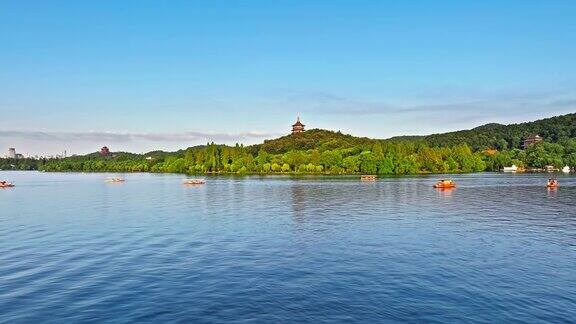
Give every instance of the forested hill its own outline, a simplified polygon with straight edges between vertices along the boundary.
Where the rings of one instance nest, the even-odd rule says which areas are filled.
[[[505,125],[499,124],[488,124],[469,130],[465,130],[440,134],[435,134],[423,137],[423,138],[429,145],[442,147],[456,145],[464,143],[468,144],[472,149],[477,150],[488,148],[507,149],[520,148],[523,139],[530,134],[538,134],[543,137],[547,141],[555,143],[560,142],[569,138],[576,138],[576,113],[553,117],[535,121],[516,124]]]
[[[269,153],[278,154],[294,150],[304,150],[317,149],[321,151],[342,148],[348,148],[362,146],[370,147],[379,140],[362,137],[357,137],[339,132],[319,129],[313,129],[305,132],[293,135],[288,135],[275,139],[269,140],[265,140],[263,144],[254,145],[250,147],[256,152],[262,149]]]
[[[560,168],[565,166],[576,167],[576,113],[527,123],[509,125],[489,124],[469,130],[418,137],[398,137],[384,140],[359,137],[326,130],[314,129],[301,133],[265,141],[261,144],[245,146],[238,144],[231,146],[211,143],[174,152],[153,151],[146,154],[137,154],[118,152],[103,156],[98,153],[59,159],[33,161],[36,165],[21,164],[19,160],[0,161],[0,167],[11,169],[26,169],[35,168],[46,171],[129,172],[224,173],[241,173],[356,174],[406,174],[429,173],[496,171],[513,164],[528,168],[542,168],[549,166]],[[546,140],[523,150],[518,149],[526,136],[534,133],[543,136]]]
[[[473,129],[423,136],[403,136],[395,137],[384,140],[372,139],[364,137],[357,137],[337,132],[319,129],[312,129],[300,134],[284,136],[276,139],[266,140],[261,144],[250,146],[251,151],[255,153],[262,149],[270,153],[277,154],[288,152],[294,150],[304,150],[317,149],[321,151],[342,148],[360,147],[369,148],[376,142],[422,142],[433,147],[451,147],[466,143],[475,151],[490,148],[502,150],[517,148],[521,148],[522,140],[530,134],[538,134],[543,137],[549,142],[556,143],[569,138],[576,138],[576,113],[529,122],[506,125],[493,123],[477,127]]]

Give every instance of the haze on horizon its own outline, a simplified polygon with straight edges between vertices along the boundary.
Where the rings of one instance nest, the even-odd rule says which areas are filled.
[[[92,153],[105,144],[115,151],[174,150],[207,142],[250,144],[288,133],[298,113],[309,128],[326,128],[362,136],[385,138],[400,135],[421,135],[475,127],[489,122],[508,123],[527,121],[576,111],[576,2],[572,1],[357,1],[262,1],[239,2],[223,1],[32,1],[0,0],[0,155],[10,147],[27,154]]]

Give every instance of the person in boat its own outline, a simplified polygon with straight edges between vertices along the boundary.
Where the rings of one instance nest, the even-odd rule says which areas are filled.
[[[187,184],[196,185],[200,184],[204,184],[207,182],[203,179],[188,179],[190,180],[186,180],[182,183]]]
[[[548,186],[551,187],[556,187],[558,184],[558,180],[554,179],[548,179]]]
[[[434,187],[439,188],[450,188],[455,187],[455,182],[449,179],[442,179],[436,183]]]
[[[112,177],[113,178],[108,178],[104,181],[109,182],[123,182],[126,180],[122,178]]]

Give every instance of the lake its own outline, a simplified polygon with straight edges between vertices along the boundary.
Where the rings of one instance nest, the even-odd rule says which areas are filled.
[[[11,323],[104,321],[109,322],[265,323],[376,322],[570,322],[576,318],[576,176],[559,176],[561,187],[551,192],[545,186],[548,174],[472,174],[452,176],[460,186],[452,191],[439,191],[431,188],[438,176],[387,178],[365,183],[349,177],[208,177],[204,186],[182,186],[183,175],[125,174],[126,183],[104,183],[111,174],[0,172],[0,178],[15,182],[17,187],[0,190],[0,322]]]

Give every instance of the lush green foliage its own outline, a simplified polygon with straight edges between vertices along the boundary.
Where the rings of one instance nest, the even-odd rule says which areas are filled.
[[[288,173],[315,174],[401,174],[496,171],[513,164],[521,167],[536,168],[552,165],[559,168],[565,165],[576,167],[576,113],[529,123],[510,125],[489,124],[472,130],[420,137],[404,137],[386,140],[353,137],[342,133],[316,129],[267,141],[262,144],[245,147],[241,145],[231,146],[209,144],[175,152],[155,151],[142,155],[119,152],[110,157],[103,157],[97,153],[37,163],[40,169],[48,171],[79,171],[94,172],[107,171],[130,172],[209,173]],[[521,141],[525,136],[537,132],[547,140],[524,150],[519,149]]]
[[[409,143],[400,143],[373,141],[372,147],[364,145],[330,149],[291,150],[284,153],[271,154],[261,146],[256,154],[251,153],[252,147],[248,148],[238,145],[234,147],[213,144],[190,148],[182,153],[164,154],[154,157],[150,155],[134,155],[119,153],[112,157],[102,157],[93,155],[56,160],[52,160],[42,166],[43,171],[97,171],[147,172],[194,173],[284,173],[323,174],[351,174],[358,173],[401,174],[484,171],[485,165],[481,153],[475,153],[466,145],[460,145],[449,148],[432,148],[421,142]]]
[[[39,165],[42,164],[43,160],[39,160],[28,158],[22,159],[18,159],[0,158],[0,170],[34,170],[38,169]]]
[[[263,149],[272,154],[285,153],[292,150],[297,150],[304,151],[314,149],[323,151],[360,146],[365,148],[369,148],[378,140],[366,138],[362,138],[331,131],[318,129],[313,129],[300,134],[290,135],[271,140],[265,140],[263,144],[252,146],[256,153],[259,149]]]
[[[576,138],[565,139],[557,143],[544,142],[533,145],[524,150],[516,149],[500,151],[495,154],[485,156],[487,170],[494,171],[501,170],[504,166],[517,165],[518,167],[533,168],[543,168],[547,166],[552,166],[557,168],[561,168],[566,165],[572,167],[576,167]]]
[[[570,114],[526,123],[508,125],[492,124],[485,125],[474,129],[440,134],[430,135],[422,138],[430,145],[445,147],[465,143],[475,150],[480,150],[488,148],[495,148],[499,150],[520,149],[523,139],[532,134],[538,134],[544,138],[547,142],[558,143],[576,137],[576,114]]]

